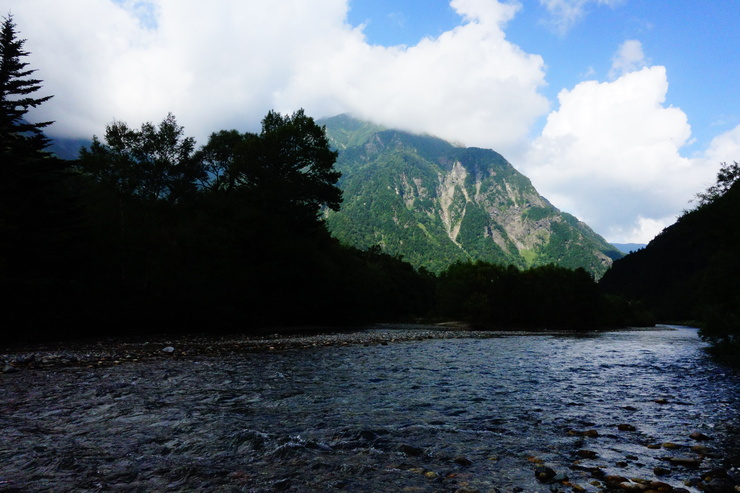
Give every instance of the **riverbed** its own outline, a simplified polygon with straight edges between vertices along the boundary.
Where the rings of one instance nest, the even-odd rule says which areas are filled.
[[[503,492],[600,491],[622,489],[665,491],[733,491],[740,478],[735,447],[740,436],[740,373],[711,360],[694,328],[660,327],[655,329],[588,333],[429,333],[424,338],[412,329],[376,328],[354,336],[308,336],[280,338],[232,351],[185,351],[175,342],[157,344],[151,355],[92,362],[75,357],[63,364],[40,366],[43,354],[26,355],[26,367],[0,375],[0,491],[192,491]]]

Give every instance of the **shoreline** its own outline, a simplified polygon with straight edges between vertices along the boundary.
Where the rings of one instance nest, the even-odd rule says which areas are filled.
[[[410,323],[386,323],[340,329],[327,327],[289,327],[265,329],[244,334],[189,334],[179,335],[157,334],[147,337],[142,335],[34,344],[17,344],[0,350],[0,373],[11,373],[25,369],[50,369],[68,367],[91,367],[110,366],[146,360],[181,359],[196,357],[216,357],[244,352],[292,350],[334,346],[364,345],[369,346],[420,340],[485,338],[528,335],[586,334],[605,331],[599,330],[584,332],[557,330],[478,330],[460,322],[445,322],[434,324]],[[648,328],[625,328],[608,330],[676,330],[670,326],[657,326]]]

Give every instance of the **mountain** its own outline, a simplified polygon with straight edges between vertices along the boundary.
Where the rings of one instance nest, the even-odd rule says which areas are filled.
[[[70,160],[76,160],[79,156],[79,152],[82,147],[89,147],[92,141],[91,139],[58,138],[53,138],[50,145],[46,150],[52,153],[61,159]]]
[[[345,196],[340,212],[327,212],[327,225],[334,236],[346,243],[362,248],[378,246],[391,255],[399,255],[415,266],[439,273],[455,261],[479,260],[525,267],[550,264],[571,268],[583,267],[599,278],[611,265],[613,260],[622,256],[620,252],[572,215],[559,211],[537,192],[530,181],[499,154],[489,149],[458,147],[438,138],[388,129],[344,115],[318,121],[326,130],[333,147],[339,151],[336,167],[342,174],[339,184]]]
[[[646,244],[632,243],[612,243],[613,246],[625,254],[628,254],[637,251],[646,246]]]

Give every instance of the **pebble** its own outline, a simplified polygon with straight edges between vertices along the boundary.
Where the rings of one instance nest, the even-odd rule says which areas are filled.
[[[552,479],[552,481],[557,482],[565,482],[569,480],[569,477],[564,473],[557,473]]]
[[[170,354],[175,352],[175,348],[171,346],[167,346],[161,349],[162,352]]]
[[[581,449],[576,452],[577,455],[582,458],[589,459],[594,459],[598,457],[598,455],[595,451]]]
[[[693,432],[688,436],[692,439],[698,441],[703,441],[710,440],[710,437],[702,433],[698,432]]]
[[[671,442],[667,442],[662,444],[662,447],[666,449],[677,449],[682,448],[682,446]]]
[[[627,478],[621,476],[615,475],[609,475],[605,477],[604,476],[603,480],[607,487],[611,489],[617,489],[622,487],[622,484],[630,482]]]
[[[664,459],[674,465],[686,467],[696,468],[701,465],[702,460],[698,458],[688,457],[669,457]]]

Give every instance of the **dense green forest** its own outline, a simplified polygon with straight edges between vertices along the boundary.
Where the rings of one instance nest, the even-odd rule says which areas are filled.
[[[483,263],[456,263],[437,276],[373,247],[363,250],[342,244],[328,233],[324,220],[327,210],[340,210],[342,199],[335,163],[338,155],[329,144],[324,128],[300,110],[288,116],[269,111],[258,134],[227,129],[213,133],[200,148],[171,115],[135,129],[124,122],[112,122],[75,161],[62,161],[46,151],[49,141],[43,131],[51,122],[28,123],[27,111],[46,102],[51,96],[33,97],[43,87],[23,58],[27,56],[10,15],[3,23],[0,45],[0,284],[1,341],[9,341],[98,337],[159,332],[248,332],[260,327],[286,325],[341,325],[432,317],[462,319],[481,327],[550,327],[583,329],[628,323],[628,306],[601,294],[590,273],[551,266],[526,270]]]
[[[698,203],[694,209],[683,214],[674,225],[667,228],[646,247],[617,261],[600,283],[604,290],[623,297],[640,301],[652,310],[660,320],[695,324],[701,327],[700,334],[736,360],[740,362],[740,286],[737,281],[740,265],[737,248],[740,243],[740,187],[740,165],[736,162],[731,164],[723,163],[715,183],[708,190],[697,195]]]

